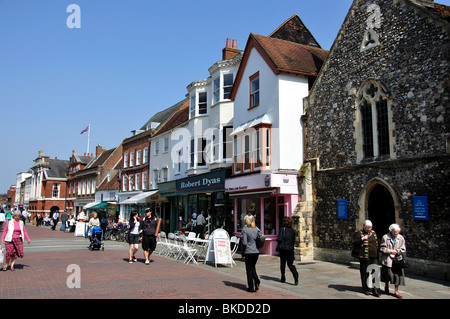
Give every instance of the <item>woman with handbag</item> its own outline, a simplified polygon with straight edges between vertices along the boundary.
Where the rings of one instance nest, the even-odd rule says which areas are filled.
[[[5,265],[1,270],[6,271],[9,264],[11,271],[15,270],[14,266],[17,258],[23,258],[24,255],[23,250],[23,243],[24,239],[27,239],[29,245],[31,243],[23,221],[20,219],[21,215],[20,211],[13,214],[13,219],[6,223],[6,226],[3,232],[0,243],[2,245],[5,241],[6,253],[5,257],[6,259]]]
[[[389,283],[393,283],[395,287],[394,296],[400,299],[404,298],[398,293],[398,285],[405,285],[404,270],[404,265],[406,249],[404,237],[398,233],[401,230],[398,224],[392,224],[389,228],[389,233],[383,236],[380,247],[382,254],[381,261],[382,267],[380,280],[385,283],[385,293],[389,294]]]
[[[259,255],[259,251],[256,242],[259,230],[256,226],[254,216],[249,214],[244,218],[246,226],[242,229],[242,239],[243,250],[245,258],[245,263],[248,287],[247,292],[255,292],[259,290],[260,280],[257,274],[256,269],[256,265]]]
[[[277,240],[278,244],[276,249],[280,254],[280,261],[281,281],[283,284],[286,280],[285,275],[285,267],[287,262],[288,267],[292,273],[296,285],[298,285],[299,280],[299,275],[293,263],[295,259],[294,253],[294,249],[296,233],[292,226],[293,222],[292,218],[288,217],[283,217],[283,225],[280,229],[279,234]]]

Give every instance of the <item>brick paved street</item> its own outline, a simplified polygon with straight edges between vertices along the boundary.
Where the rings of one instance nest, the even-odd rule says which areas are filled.
[[[300,284],[294,287],[292,277],[287,271],[287,283],[279,283],[279,262],[277,257],[261,255],[257,265],[257,270],[261,280],[261,290],[255,294],[246,292],[245,268],[243,261],[237,260],[235,267],[219,266],[215,268],[213,264],[186,265],[182,262],[164,256],[154,255],[149,266],[145,265],[141,249],[138,254],[139,262],[128,264],[127,244],[113,241],[105,241],[105,251],[88,251],[88,239],[74,237],[73,233],[64,233],[60,231],[52,231],[48,228],[26,225],[32,241],[31,245],[25,244],[25,258],[17,260],[16,271],[0,272],[0,299],[73,299],[184,299],[188,300],[225,299],[284,299],[343,299],[396,300],[390,295],[383,294],[380,299],[362,294],[359,284],[359,274],[358,270],[342,265],[316,261],[295,262],[300,274]],[[450,299],[450,290],[448,282],[441,282],[428,279],[408,276],[406,280],[406,286],[400,288],[400,292],[407,299]],[[67,281],[72,273],[67,267],[73,264],[79,265],[81,276],[81,288],[68,288]]]

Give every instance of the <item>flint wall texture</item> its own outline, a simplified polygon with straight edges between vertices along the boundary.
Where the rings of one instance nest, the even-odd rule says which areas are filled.
[[[377,178],[389,185],[397,202],[398,219],[403,223],[402,233],[407,241],[408,256],[447,263],[450,259],[449,239],[450,211],[450,176],[448,146],[449,127],[450,81],[448,76],[450,47],[448,22],[407,1],[397,0],[374,0],[370,1],[355,1],[330,52],[330,59],[325,63],[306,103],[306,119],[307,159],[317,162],[314,178],[314,245],[319,248],[350,250],[353,235],[361,218],[360,211],[365,211],[367,207],[361,207],[360,197],[371,180]],[[390,104],[390,140],[392,151],[389,157],[358,160],[358,126],[362,125],[357,120],[357,102],[359,90],[368,79],[376,80],[386,88]],[[372,11],[368,12],[369,6],[374,4],[380,8],[381,18],[379,25],[371,30],[379,37],[372,48],[361,49]],[[413,221],[412,196],[428,196],[430,221]],[[348,220],[337,220],[336,199],[348,199]]]

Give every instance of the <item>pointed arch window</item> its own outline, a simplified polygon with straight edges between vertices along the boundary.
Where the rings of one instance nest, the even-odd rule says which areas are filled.
[[[363,86],[360,91],[358,98],[358,109],[360,113],[360,122],[363,157],[365,159],[390,157],[391,153],[391,126],[390,105],[387,90],[377,81],[368,81]]]

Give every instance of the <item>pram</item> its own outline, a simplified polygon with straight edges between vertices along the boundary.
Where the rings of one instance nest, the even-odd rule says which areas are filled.
[[[99,227],[93,227],[91,235],[89,238],[90,240],[89,250],[93,250],[96,249],[100,250],[100,247],[103,251],[104,250],[103,235],[102,229]]]

